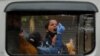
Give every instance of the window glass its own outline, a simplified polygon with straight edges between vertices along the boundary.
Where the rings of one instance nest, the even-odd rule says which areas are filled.
[[[39,55],[37,54],[46,55],[77,55],[83,55],[84,53],[88,53],[92,51],[94,47],[95,43],[95,24],[94,15],[92,14],[81,14],[83,13],[77,14],[59,14],[51,15],[53,14],[47,15],[37,15],[26,13],[28,15],[23,14],[11,13],[7,13],[6,24],[6,49],[8,53],[8,54],[13,55]]]

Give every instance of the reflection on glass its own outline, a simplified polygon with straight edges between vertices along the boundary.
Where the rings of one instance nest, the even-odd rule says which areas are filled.
[[[74,15],[69,14],[71,15],[64,14],[66,15],[63,14],[59,15],[22,15],[10,14],[8,15],[7,16],[7,20],[6,27],[7,35],[6,40],[7,38],[7,43],[6,48],[8,53],[14,55],[31,55],[42,54],[46,54],[51,55],[49,54],[64,55],[79,55],[90,52],[92,49],[94,44],[93,40],[94,36],[94,19],[92,14],[91,14],[92,16],[88,15],[90,14]],[[47,24],[47,27],[44,26]],[[60,31],[60,35],[59,33]],[[50,20],[51,19],[53,20]]]

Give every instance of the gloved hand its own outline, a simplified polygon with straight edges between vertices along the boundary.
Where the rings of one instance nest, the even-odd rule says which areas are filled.
[[[62,34],[64,32],[65,28],[60,22],[57,27],[57,34]]]

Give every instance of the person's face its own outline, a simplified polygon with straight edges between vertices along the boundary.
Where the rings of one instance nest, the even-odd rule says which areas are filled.
[[[49,31],[54,32],[55,32],[55,30],[57,26],[57,21],[55,20],[50,20],[49,22],[48,29]]]

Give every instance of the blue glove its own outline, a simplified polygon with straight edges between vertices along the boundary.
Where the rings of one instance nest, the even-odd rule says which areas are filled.
[[[62,34],[64,32],[65,28],[60,22],[57,27],[57,34]]]

